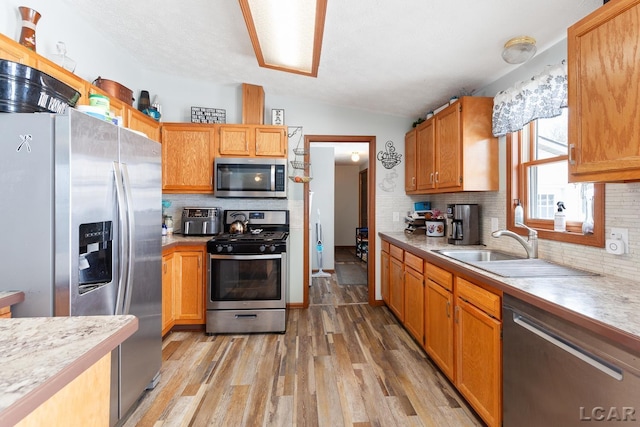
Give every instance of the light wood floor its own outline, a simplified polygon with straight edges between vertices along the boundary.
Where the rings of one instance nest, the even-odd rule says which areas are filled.
[[[160,384],[153,390],[145,393],[124,426],[388,426],[478,426],[482,424],[399,324],[386,307],[372,307],[362,302],[354,302],[362,290],[344,289],[336,281],[333,273],[331,278],[313,278],[311,305],[308,309],[289,310],[286,334],[227,335],[207,336],[201,332],[173,332],[163,340],[163,359]]]

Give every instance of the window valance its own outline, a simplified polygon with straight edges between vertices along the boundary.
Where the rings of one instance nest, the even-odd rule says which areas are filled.
[[[513,87],[498,93],[494,98],[494,103],[492,121],[493,136],[500,136],[522,129],[527,123],[539,118],[551,118],[561,114],[561,108],[567,107],[567,72],[566,61],[559,64],[547,66],[543,72],[527,81],[520,82]]]

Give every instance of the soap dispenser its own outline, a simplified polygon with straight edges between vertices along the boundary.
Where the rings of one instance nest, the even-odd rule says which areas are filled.
[[[516,225],[525,223],[524,222],[524,211],[519,199],[516,199],[515,216],[514,221]]]
[[[559,201],[557,204],[558,208],[554,218],[554,231],[565,232],[566,230],[566,219],[564,211],[566,208],[563,202]]]

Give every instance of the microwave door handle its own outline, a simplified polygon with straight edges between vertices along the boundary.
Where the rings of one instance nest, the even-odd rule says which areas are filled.
[[[270,182],[270,191],[274,191],[276,190],[275,185],[276,187],[276,165],[271,165]]]

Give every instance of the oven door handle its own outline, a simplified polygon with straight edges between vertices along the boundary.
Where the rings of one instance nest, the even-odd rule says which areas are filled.
[[[210,258],[213,259],[236,260],[251,260],[274,259],[279,259],[283,257],[283,253],[279,254],[261,254],[239,255],[226,255],[210,254]]]

